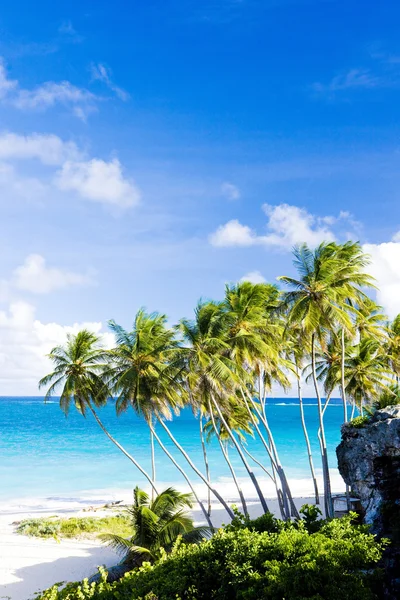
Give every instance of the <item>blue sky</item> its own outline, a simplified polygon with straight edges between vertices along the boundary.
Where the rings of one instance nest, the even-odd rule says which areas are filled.
[[[379,298],[391,316],[400,311],[400,212],[399,193],[400,7],[394,1],[385,3],[324,0],[175,0],[140,2],[36,2],[33,11],[32,2],[3,0],[0,12],[0,204],[0,393],[30,391],[42,366],[41,354],[75,324],[93,322],[99,330],[110,317],[128,326],[139,306],[167,312],[172,322],[189,315],[199,297],[220,297],[225,283],[246,277],[274,281],[276,276],[292,272],[290,249],[299,240],[314,244],[325,239],[359,239],[370,253],[382,289]],[[19,356],[21,343],[26,350],[23,360]]]

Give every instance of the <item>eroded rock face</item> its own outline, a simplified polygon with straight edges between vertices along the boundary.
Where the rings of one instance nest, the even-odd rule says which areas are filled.
[[[361,428],[355,428],[346,423],[342,428],[342,440],[336,451],[339,470],[346,483],[351,486],[352,492],[359,497],[362,505],[364,521],[371,525],[374,533],[391,537],[400,535],[400,404],[376,412],[370,421]]]

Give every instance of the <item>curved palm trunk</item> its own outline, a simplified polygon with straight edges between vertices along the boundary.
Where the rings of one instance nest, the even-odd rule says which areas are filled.
[[[353,420],[355,414],[356,406],[355,402],[353,400],[352,404],[352,408],[351,415],[350,419]]]
[[[216,435],[223,455],[226,461],[231,472],[232,477],[236,486],[245,516],[249,516],[245,499],[234,469],[229,458],[227,450],[222,442],[220,434],[217,429],[214,416],[211,405],[208,399],[208,408],[210,415],[214,431]]]
[[[324,504],[326,517],[333,517],[333,507],[331,491],[329,468],[325,434],[323,419],[323,412],[320,392],[319,389],[317,379],[315,363],[315,332],[312,335],[312,350],[311,354],[312,362],[312,370],[314,386],[317,398],[318,406],[319,423],[321,439],[321,452],[324,481]]]
[[[203,417],[200,410],[199,420],[200,436],[203,454],[204,461],[205,465],[207,481],[211,483],[207,452],[204,438],[203,423]],[[211,516],[211,494],[210,489],[208,486],[207,489],[208,513]]]
[[[205,517],[206,521],[211,529],[214,530],[212,522],[204,505],[198,496],[190,479],[184,470],[177,462],[164,445],[159,437],[156,433],[152,425],[149,425],[151,429],[153,435],[156,439],[162,449],[169,458],[184,477],[190,488]]]
[[[225,428],[237,451],[242,461],[255,488],[263,509],[265,513],[270,512],[267,504],[261,489],[256,478],[247,461],[244,454],[241,449],[229,426],[226,421],[218,404],[213,395],[211,393],[211,398],[212,402],[216,409],[219,417]]]
[[[300,413],[303,431],[306,444],[309,463],[312,478],[314,487],[315,499],[315,503],[319,505],[319,494],[317,481],[315,473],[310,442],[305,420],[303,401],[302,393],[301,380],[301,376],[299,372],[298,366],[296,365],[297,382],[299,403],[300,409]]]
[[[280,462],[277,450],[269,424],[264,411],[263,414],[259,411],[250,393],[247,391],[248,398],[253,407],[263,424],[267,432],[274,459],[274,463],[282,488],[283,502],[288,520],[292,516],[299,519],[299,514],[294,502],[284,470]],[[271,450],[268,448],[267,451],[271,457]]]
[[[194,471],[202,480],[207,486],[210,490],[223,506],[232,520],[235,516],[232,510],[216,489],[212,487],[205,477],[194,464],[187,453],[183,448],[178,442],[164,422],[158,415],[157,417],[158,421],[167,433],[170,438],[175,445],[185,458],[190,466]]]
[[[344,423],[348,422],[347,421],[347,404],[345,388],[345,343],[344,328],[342,328],[341,337],[341,392],[343,405],[343,409]]]
[[[290,512],[287,500],[287,496],[279,489],[276,478],[275,473],[278,473],[278,469],[273,452],[269,445],[262,434],[257,422],[255,419],[253,414],[246,399],[245,395],[241,389],[241,391],[243,400],[253,425],[255,428],[268,454],[270,459],[271,465],[274,475],[273,479],[275,484],[278,499],[281,512],[282,519],[286,520],[290,519]],[[253,400],[250,398],[251,402]]]
[[[152,475],[152,479],[155,483],[156,479],[156,475],[155,456],[154,439],[154,435],[152,431],[150,429],[150,435],[151,455]],[[154,490],[152,487],[152,493],[151,497],[153,503],[154,500]]]
[[[243,451],[248,455],[251,460],[255,463],[266,473],[273,483],[275,483],[273,475],[268,471],[262,463],[255,458],[253,454],[251,454],[241,441],[239,442]]]
[[[94,417],[96,421],[105,434],[123,453],[136,467],[146,478],[149,482],[156,495],[158,495],[158,492],[155,486],[154,482],[150,476],[141,466],[117,441],[107,430],[101,421],[96,412],[93,408],[89,402],[88,406]]]

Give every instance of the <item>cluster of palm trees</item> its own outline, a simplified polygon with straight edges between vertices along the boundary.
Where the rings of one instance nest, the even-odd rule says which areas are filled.
[[[294,249],[294,263],[298,277],[280,277],[284,290],[272,284],[243,282],[227,286],[223,301],[202,301],[196,306],[194,320],[183,319],[174,327],[168,327],[166,315],[141,311],[136,314],[132,330],[128,331],[113,321],[108,323],[115,338],[115,347],[106,351],[97,336],[86,330],[69,336],[65,346],[54,348],[49,355],[55,370],[40,381],[40,387],[49,386],[45,397],[53,395],[60,389],[60,406],[67,413],[71,403],[84,415],[89,411],[106,434],[134,464],[147,479],[152,489],[153,498],[158,495],[154,455],[156,442],[183,476],[203,512],[207,525],[212,528],[211,497],[222,503],[229,516],[233,517],[232,509],[212,483],[207,456],[207,439],[215,434],[236,486],[244,514],[248,514],[246,500],[227,449],[233,447],[243,465],[265,512],[270,510],[252,466],[255,462],[274,481],[282,518],[287,520],[298,515],[269,422],[266,405],[273,386],[279,385],[286,390],[297,384],[300,413],[315,491],[315,501],[319,504],[319,493],[302,401],[302,382],[311,380],[318,403],[319,427],[318,434],[322,460],[324,507],[327,516],[333,516],[328,457],[325,437],[324,416],[332,395],[339,393],[343,401],[343,422],[374,402],[382,392],[396,395],[392,389],[400,373],[400,317],[389,323],[381,309],[367,294],[368,288],[374,288],[373,278],[366,273],[368,258],[357,243],[349,242],[343,244],[323,243],[313,251],[305,244]],[[148,425],[150,434],[151,474],[147,470],[104,428],[96,409],[106,404],[110,396],[115,397],[118,415],[131,407]],[[204,456],[204,467],[197,466],[170,430],[168,423],[184,406],[190,406],[199,421],[199,434]],[[257,460],[246,447],[247,435],[257,436],[265,450],[265,461]],[[208,507],[198,496],[190,475],[192,470],[208,489]],[[182,456],[181,463],[171,454],[158,434],[161,427]]]

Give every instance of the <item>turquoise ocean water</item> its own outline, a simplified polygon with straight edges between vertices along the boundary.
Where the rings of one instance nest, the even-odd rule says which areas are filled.
[[[107,490],[130,490],[137,484],[144,484],[144,480],[127,459],[107,438],[90,415],[84,418],[72,409],[67,419],[62,413],[56,399],[46,405],[41,397],[0,397],[0,503],[17,499],[40,498],[51,500],[86,497]],[[267,412],[283,464],[290,478],[298,480],[309,477],[308,461],[299,416],[299,407],[296,399],[285,398],[268,401]],[[150,470],[149,434],[145,423],[129,411],[119,417],[115,416],[115,403],[111,402],[98,412],[106,427],[146,469]],[[198,423],[189,410],[184,410],[170,425],[172,431],[200,469],[204,471]],[[336,467],[335,449],[340,440],[340,428],[342,421],[341,401],[333,399],[325,415],[326,434],[332,469]],[[320,471],[317,434],[318,424],[316,399],[304,399],[305,414],[314,453],[317,470]],[[160,449],[156,447],[157,479],[167,483],[182,483],[183,479]],[[213,480],[223,480],[230,475],[221,454],[216,440],[212,440],[209,446],[209,462]],[[248,448],[264,464],[269,463],[260,442],[249,439]],[[177,459],[184,465],[184,461],[162,429],[158,426],[160,436]],[[240,477],[245,477],[245,471],[235,451],[231,448],[230,455]],[[262,474],[260,467],[254,466],[255,474]]]

